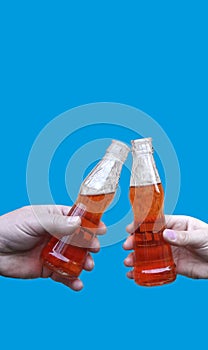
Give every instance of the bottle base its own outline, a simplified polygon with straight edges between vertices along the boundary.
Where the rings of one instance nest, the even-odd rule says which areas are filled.
[[[173,283],[176,279],[175,265],[174,267],[167,266],[169,267],[164,268],[148,270],[143,270],[137,271],[137,269],[134,269],[134,279],[135,283],[141,286],[151,287],[160,286],[166,284]]]
[[[73,268],[67,270],[61,267],[62,266],[57,266],[50,262],[45,260],[44,262],[43,260],[43,265],[46,267],[50,270],[67,279],[73,279],[77,278],[80,274],[82,270],[83,269],[78,268],[78,266],[72,262],[71,263]]]

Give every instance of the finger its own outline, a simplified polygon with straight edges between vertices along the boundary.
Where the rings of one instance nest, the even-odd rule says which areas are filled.
[[[165,217],[166,225],[168,229],[183,230],[187,230],[188,228],[188,216],[180,215],[165,215]]]
[[[65,216],[67,216],[71,208],[70,206],[58,205],[52,205],[54,206],[49,206],[58,210],[58,211],[57,215],[59,213]],[[95,230],[97,230],[99,231],[95,233],[101,235],[104,234],[105,234],[107,229],[105,224],[101,221],[100,220],[98,228]],[[54,212],[54,209],[53,210]]]
[[[100,244],[98,238],[96,237],[94,237],[91,242],[89,247],[89,251],[95,253],[99,252],[100,248]]]
[[[88,254],[85,261],[83,268],[87,271],[91,271],[94,267],[94,261],[90,254]]]
[[[134,233],[134,222],[130,223],[126,228],[126,231],[130,234]]]
[[[177,231],[168,229],[164,229],[163,235],[164,239],[170,243],[175,246],[189,247],[196,248],[203,248],[208,246],[208,229],[203,229],[191,231]]]
[[[106,225],[102,222],[100,222],[98,227],[96,231],[97,236],[98,235],[102,235],[105,234],[107,230]]]
[[[207,227],[207,223],[204,222],[200,220],[189,216],[181,215],[165,215],[165,219],[167,228],[170,229],[179,230],[177,231],[184,230],[182,231],[190,230],[194,230]]]
[[[40,208],[47,210],[47,214],[48,212],[53,215],[55,214],[56,215],[68,216],[69,210],[70,212],[71,207],[62,205],[45,205],[41,206],[37,206],[36,208],[36,212],[38,211],[38,207],[40,212]],[[91,230],[97,235],[102,235],[106,233],[107,229],[105,224],[101,221],[98,226],[97,228]],[[73,219],[73,215],[68,217],[72,217]],[[35,207],[36,206],[32,207],[35,208]]]
[[[60,215],[44,215],[44,218],[43,216],[39,217],[40,223],[44,229],[46,231],[52,235],[58,238],[58,239],[64,236],[70,235],[79,227],[81,223],[81,219],[77,216],[71,217]]]
[[[132,250],[133,248],[134,237],[133,236],[129,236],[126,240],[123,245],[123,248],[126,250]]]
[[[49,207],[53,208],[51,210],[54,212],[52,213],[57,213],[57,211],[61,214],[65,216],[67,216],[71,208],[72,207],[60,205],[54,205]],[[94,229],[91,230],[97,235],[102,235],[106,233],[107,229],[105,224],[101,221],[100,220],[98,227]]]
[[[207,262],[203,263],[200,263],[198,259],[196,262],[192,261],[187,261],[184,263],[180,263],[176,265],[176,267],[177,273],[194,279],[208,279],[208,266]]]
[[[57,282],[61,283],[65,285],[71,289],[75,291],[79,291],[83,288],[83,284],[81,280],[77,278],[73,279],[68,279],[63,277],[56,273],[52,273],[51,277],[50,278],[56,282]]]
[[[82,224],[81,225],[84,230],[86,229],[86,231],[90,231],[92,233],[90,234],[97,235],[102,235],[106,233],[107,229],[104,223],[100,222],[98,226],[99,227],[90,228],[84,225],[84,223]]]
[[[133,275],[133,270],[129,271],[126,273],[126,275],[129,279],[133,279],[134,278]]]
[[[124,262],[125,266],[129,267],[133,267],[134,263],[134,253],[133,252],[131,253],[125,258]]]
[[[70,206],[60,205],[52,205],[48,204],[50,205],[32,205],[31,207],[33,211],[37,214],[41,213],[39,212],[44,212],[46,214],[51,214],[62,215],[67,216],[71,208]]]
[[[68,206],[58,205],[58,207],[63,215],[66,216],[67,216],[71,208],[72,207]]]

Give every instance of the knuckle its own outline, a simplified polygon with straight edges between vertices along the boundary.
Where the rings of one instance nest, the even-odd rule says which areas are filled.
[[[185,246],[189,244],[189,236],[187,232],[181,232],[179,236],[179,240],[182,245]]]

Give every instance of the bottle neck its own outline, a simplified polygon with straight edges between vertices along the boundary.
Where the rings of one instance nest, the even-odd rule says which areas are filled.
[[[118,183],[123,163],[121,160],[119,160],[114,157],[104,157],[97,165],[87,177],[83,182],[80,189],[80,194],[85,195],[97,195],[101,194],[114,193],[116,190]]]
[[[130,185],[131,187],[135,186],[147,186],[149,185],[161,183],[160,177],[156,167],[152,152],[151,151],[147,152],[144,151],[140,152],[133,149],[132,152],[133,158],[133,162],[131,176]]]
[[[123,143],[119,141],[113,140],[111,144],[108,148],[103,158],[91,172],[83,182],[80,189],[80,195],[98,195],[103,194],[114,193],[116,190],[120,176],[122,166],[127,156],[129,151],[129,147]]]

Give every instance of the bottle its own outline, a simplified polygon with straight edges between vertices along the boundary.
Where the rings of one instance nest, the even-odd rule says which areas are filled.
[[[122,142],[113,140],[102,159],[95,167],[86,178],[81,185],[79,193],[76,201],[69,212],[68,216],[81,216],[81,226],[75,233],[70,236],[65,236],[59,240],[53,236],[43,250],[41,256],[44,265],[50,269],[67,278],[75,278],[79,276],[81,272],[90,246],[103,213],[113,200],[120,176],[122,166],[127,157],[130,148]]]
[[[164,193],[163,188],[156,166],[153,156],[152,142],[152,138],[145,138],[131,141],[132,145],[132,149],[133,161],[130,184],[130,191],[129,196],[133,211],[134,217],[135,232],[133,233],[134,241],[134,268],[133,272],[134,280],[137,284],[144,286],[153,286],[162,285],[174,281],[176,277],[176,268],[173,259],[170,245],[163,240],[163,231],[165,228],[164,205]]]

